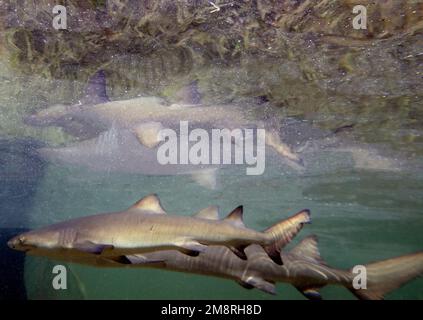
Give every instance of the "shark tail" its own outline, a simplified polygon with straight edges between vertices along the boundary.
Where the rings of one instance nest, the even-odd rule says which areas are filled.
[[[385,295],[389,293],[423,274],[423,252],[417,252],[419,253],[410,254],[389,259],[365,265],[367,274],[367,289],[354,289],[352,286],[348,288],[357,298],[364,300],[382,300]]]
[[[298,233],[302,228],[304,224],[311,223],[310,210],[305,209],[290,217],[279,222],[264,231],[272,240],[272,244],[264,247],[265,250],[272,259],[278,264],[282,264],[280,252]]]

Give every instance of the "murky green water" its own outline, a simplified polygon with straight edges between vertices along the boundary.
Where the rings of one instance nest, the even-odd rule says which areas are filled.
[[[63,263],[12,251],[6,245],[7,239],[18,232],[73,218],[99,213],[123,210],[146,194],[157,193],[165,209],[172,214],[189,215],[211,205],[219,205],[221,218],[239,205],[244,205],[244,221],[249,228],[263,230],[279,220],[305,208],[311,209],[313,223],[305,226],[287,250],[309,234],[317,235],[322,256],[331,267],[344,268],[419,251],[423,249],[423,105],[421,5],[419,1],[376,2],[368,5],[372,23],[367,31],[350,29],[351,9],[345,1],[295,1],[266,5],[262,2],[238,1],[212,16],[207,7],[162,0],[153,5],[134,1],[125,6],[123,1],[91,1],[83,5],[81,1],[70,1],[69,31],[59,32],[51,29],[51,9],[47,1],[23,1],[20,7],[0,3],[0,167],[0,298],[67,299],[305,299],[294,287],[281,283],[277,285],[278,295],[272,296],[255,290],[247,290],[232,281],[190,274],[139,268],[110,269]],[[42,159],[39,149],[43,147],[62,147],[87,138],[77,134],[78,129],[89,131],[90,119],[63,118],[43,128],[29,125],[24,119],[55,104],[76,105],[82,100],[88,78],[101,68],[107,75],[107,93],[112,100],[123,100],[143,96],[158,96],[168,103],[179,103],[181,88],[195,81],[204,104],[234,107],[259,106],[249,120],[278,125],[281,137],[304,162],[304,169],[295,168],[273,153],[267,154],[265,174],[247,177],[244,168],[226,167],[218,172],[217,189],[202,188],[187,176],[152,176],[106,169],[98,170]],[[423,281],[420,277],[388,295],[389,299],[423,299]],[[68,290],[53,290],[53,267],[60,263],[67,267]],[[321,290],[324,299],[354,299],[345,288],[330,286]],[[106,135],[97,145],[106,150],[113,139]],[[224,126],[240,119],[225,117]],[[76,126],[69,132],[63,122]]]
[[[211,204],[219,204],[223,215],[240,204],[244,204],[246,224],[252,228],[263,229],[280,219],[303,208],[311,208],[313,223],[305,227],[295,242],[308,234],[315,234],[319,236],[321,253],[329,265],[344,268],[420,250],[423,238],[421,231],[423,227],[421,191],[423,187],[423,176],[416,174],[341,170],[322,175],[309,175],[297,176],[290,174],[283,175],[274,168],[267,168],[265,176],[253,178],[228,172],[220,176],[221,189],[214,191],[199,188],[186,177],[152,177],[116,174],[95,174],[82,170],[50,166],[38,186],[29,215],[28,227],[39,226],[79,216],[122,209],[143,195],[153,192],[160,194],[163,205],[170,213],[189,214]],[[132,269],[102,269],[69,264],[68,290],[60,291],[52,289],[52,268],[56,263],[43,258],[27,257],[25,264],[25,282],[29,298],[52,298],[57,299],[80,298],[109,299],[264,299],[303,299],[302,295],[294,288],[286,284],[278,284],[278,295],[274,297],[255,290],[246,290],[228,280],[158,270]],[[421,279],[408,284],[388,297],[399,299],[422,299],[422,283]],[[330,299],[345,299],[354,298],[344,288],[328,287],[322,291],[324,297]]]

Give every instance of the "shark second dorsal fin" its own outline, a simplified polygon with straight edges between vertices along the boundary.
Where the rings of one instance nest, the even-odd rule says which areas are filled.
[[[139,209],[148,211],[152,213],[159,214],[166,214],[165,210],[163,208],[157,195],[156,194],[152,194],[143,198],[138,201],[132,206],[131,205],[130,209]]]
[[[106,78],[104,70],[98,70],[94,75],[89,78],[87,85],[85,89],[85,95],[82,100],[82,104],[95,104],[104,103],[110,101],[107,95],[106,90]]]
[[[193,215],[193,217],[198,218],[212,220],[219,220],[219,207],[217,206],[210,206],[208,207],[203,209]]]
[[[236,208],[231,212],[228,215],[224,220],[224,221],[229,222],[237,226],[241,227],[245,227],[243,220],[243,206],[241,205]]]
[[[311,235],[302,240],[299,244],[294,247],[289,253],[300,257],[304,259],[310,260],[317,263],[326,265],[325,261],[321,258],[320,253],[318,247],[318,240],[316,235]]]

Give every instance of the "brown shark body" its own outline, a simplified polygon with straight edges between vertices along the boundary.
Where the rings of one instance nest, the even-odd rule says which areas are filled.
[[[117,268],[127,267],[134,268],[145,267],[212,276],[234,280],[244,287],[249,289],[256,288],[270,294],[276,294],[275,283],[288,283],[294,286],[308,299],[321,299],[319,289],[327,285],[340,285],[345,287],[360,299],[383,299],[385,295],[423,273],[423,252],[398,257],[365,265],[367,272],[368,280],[367,289],[354,289],[353,284],[354,275],[351,270],[336,269],[327,265],[320,256],[317,245],[317,239],[314,235],[306,238],[290,251],[282,251],[283,247],[290,242],[310,219],[308,211],[303,211],[267,229],[273,232],[277,229],[282,236],[271,246],[263,247],[255,244],[249,245],[244,249],[247,259],[243,260],[226,247],[211,245],[206,247],[204,251],[197,256],[190,256],[175,250],[167,250],[114,256],[104,255],[98,255],[78,250],[71,253],[65,249],[41,248],[33,246],[26,246],[27,254],[47,257],[57,260],[82,264],[98,267]],[[196,218],[217,220],[217,208],[209,207],[196,214]],[[269,256],[268,254],[280,254],[283,261],[283,265],[276,264]]]
[[[253,244],[245,248],[248,260],[243,260],[239,258],[226,248],[221,246],[211,246],[197,257],[190,257],[175,251],[164,251],[131,256],[127,257],[134,266],[144,264],[149,267],[161,268],[174,271],[200,274],[235,280],[244,287],[248,289],[256,288],[271,294],[276,294],[275,283],[288,283],[294,286],[308,299],[321,300],[319,289],[327,285],[339,285],[345,287],[360,299],[381,300],[386,294],[398,288],[409,281],[423,274],[423,252],[398,257],[365,265],[367,272],[368,281],[366,289],[354,289],[353,280],[356,275],[350,270],[343,270],[330,267],[321,259],[317,246],[317,240],[314,235],[306,238],[290,251],[281,253],[284,265],[277,265],[272,261],[262,247]]]
[[[242,221],[242,207],[235,208],[224,220],[215,219],[218,210],[214,207],[206,208],[198,213],[195,217],[189,216],[167,215],[163,209],[156,195],[150,195],[140,200],[127,210],[115,213],[108,213],[74,219],[52,225],[16,236],[8,243],[11,248],[24,251],[32,251],[41,255],[61,255],[65,254],[78,256],[98,255],[115,259],[121,256],[159,250],[178,250],[186,254],[195,255],[205,250],[208,245],[223,245],[228,247],[239,256],[245,258],[243,248],[253,243],[263,245],[277,263],[282,263],[272,244],[285,239],[284,220],[263,232],[258,232],[245,227]],[[305,209],[304,214],[308,216],[309,212]],[[203,218],[212,216],[213,218]]]

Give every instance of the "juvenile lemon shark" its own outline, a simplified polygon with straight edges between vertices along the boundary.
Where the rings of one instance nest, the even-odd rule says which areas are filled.
[[[88,265],[97,267],[120,268],[125,267],[134,268],[145,267],[212,276],[234,280],[247,289],[256,288],[270,294],[276,294],[275,283],[288,283],[294,286],[308,299],[321,299],[319,289],[327,285],[340,285],[345,287],[360,299],[383,299],[385,295],[417,277],[423,273],[423,252],[401,256],[365,265],[367,273],[367,289],[355,289],[353,285],[354,274],[349,270],[336,269],[328,266],[321,257],[318,249],[316,236],[310,236],[301,241],[298,245],[288,252],[282,250],[297,234],[305,224],[310,222],[309,213],[304,211],[294,215],[280,223],[280,228],[283,229],[284,237],[275,242],[273,247],[275,251],[280,253],[283,265],[276,264],[261,246],[253,244],[246,247],[245,252],[247,260],[243,260],[226,247],[210,245],[196,257],[186,255],[176,250],[168,250],[114,257],[107,257],[80,252],[70,254],[63,250],[44,250],[24,242],[18,238],[10,241],[8,245],[15,249],[24,250],[27,254],[45,256],[57,260]],[[218,207],[210,207],[200,211],[195,216],[202,219],[218,219]]]
[[[206,209],[195,216],[167,215],[156,195],[151,195],[141,199],[128,209],[121,212],[107,213],[74,219],[59,223],[18,235],[9,241],[8,245],[12,248],[24,251],[35,251],[40,255],[66,254],[79,256],[96,255],[118,259],[125,255],[162,250],[175,249],[190,255],[195,255],[206,250],[207,245],[222,245],[227,246],[240,257],[245,258],[244,248],[248,245],[253,243],[262,245],[273,259],[278,263],[282,264],[275,244],[284,240],[286,236],[284,219],[263,232],[259,232],[246,228],[242,220],[243,209],[241,205],[235,209],[223,220],[207,219],[202,217],[214,213],[214,209]],[[304,209],[304,214],[308,215],[309,211]]]
[[[97,267],[129,267],[134,266],[138,267],[151,266],[155,267],[157,263],[163,264],[163,260],[159,259],[158,261],[151,259],[140,264],[132,265],[130,260],[125,256],[104,256],[88,252],[75,250],[71,251],[58,247],[47,247],[40,243],[36,243],[35,240],[29,241],[25,234],[16,236],[8,242],[9,247],[16,250],[24,251],[26,254],[34,256],[41,256],[60,261],[75,263]],[[304,210],[276,224],[282,236],[274,243],[265,249],[273,254],[278,254],[278,248],[283,246],[284,243],[288,243],[300,231],[304,224],[311,223],[309,210]],[[200,219],[215,220],[219,220],[218,206],[210,206],[194,214],[193,217]],[[49,240],[48,235],[44,235],[44,239],[38,239],[47,243],[55,242],[55,239]],[[174,250],[165,250],[172,253],[180,251]],[[276,225],[269,228],[268,231],[276,228]],[[132,257],[138,259],[142,256],[134,256]],[[56,236],[52,232],[51,236]],[[180,254],[185,255],[185,253]]]
[[[285,264],[279,265],[273,262],[262,247],[253,244],[244,249],[248,260],[242,260],[225,247],[219,246],[210,246],[197,257],[190,257],[173,250],[126,256],[133,266],[145,266],[181,272],[213,276],[235,280],[243,287],[249,289],[255,288],[270,294],[276,294],[275,283],[289,283],[299,290],[307,299],[318,300],[322,299],[319,289],[327,285],[339,285],[345,287],[361,300],[376,300],[383,299],[386,294],[398,288],[409,281],[423,274],[423,252],[415,253],[364,265],[367,273],[367,288],[354,288],[353,282],[356,275],[352,270],[343,270],[330,267],[322,260],[318,249],[316,236],[308,236],[290,251],[281,251],[281,257]],[[281,247],[287,243],[280,242]]]

